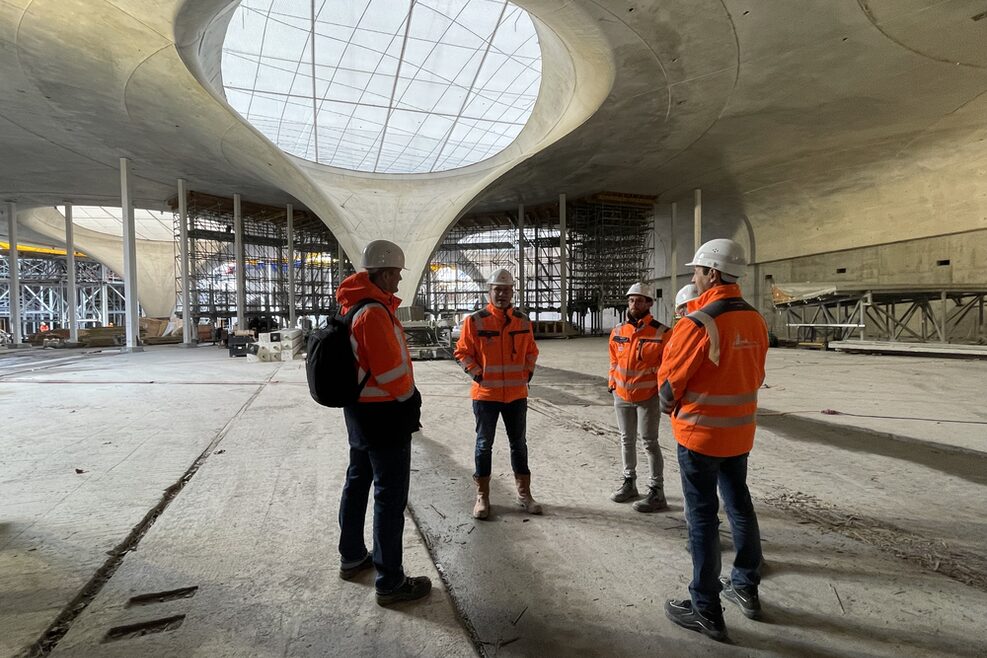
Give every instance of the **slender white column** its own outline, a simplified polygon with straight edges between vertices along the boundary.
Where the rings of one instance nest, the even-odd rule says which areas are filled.
[[[197,330],[194,324],[193,310],[194,304],[191,297],[190,288],[190,271],[191,267],[188,230],[187,190],[185,179],[177,179],[180,233],[179,238],[181,288],[182,289],[183,329],[183,347],[197,347]]]
[[[16,203],[7,202],[8,236],[9,247],[8,254],[9,283],[8,292],[10,315],[10,324],[13,347],[21,347],[23,338],[20,313],[20,293],[16,208]]]
[[[659,270],[659,266],[660,232],[660,205],[656,202],[653,207],[653,269],[652,278],[657,282],[662,274]]]
[[[564,193],[559,195],[559,208],[560,230],[559,242],[560,256],[560,297],[561,301],[560,306],[561,319],[568,322],[567,288],[568,284],[567,269],[567,240],[568,236],[566,210],[566,196]]]
[[[70,203],[64,206],[65,219],[66,264],[67,274],[67,311],[70,335],[69,342],[78,343],[78,308],[74,238],[73,207]]]
[[[701,189],[697,188],[694,191],[694,252],[698,250],[702,243],[702,212]]]
[[[244,230],[241,209],[241,198],[239,194],[233,194],[234,208],[234,245],[236,264],[236,288],[237,310],[237,329],[243,330],[247,328],[245,317],[246,303],[245,251],[244,242]]]
[[[677,276],[677,272],[679,267],[678,258],[676,233],[677,213],[677,203],[672,201],[670,211],[670,227],[669,231],[670,237],[670,262],[667,267],[670,279],[671,292],[673,296],[672,306],[674,314],[674,296],[678,293]]]
[[[287,203],[287,240],[288,290],[289,324],[290,328],[295,328],[297,325],[295,298],[294,244],[293,205]]]
[[[120,157],[121,197],[121,206],[123,230],[125,307],[126,315],[125,325],[126,333],[126,345],[123,351],[136,352],[144,351],[140,345],[139,330],[139,309],[137,287],[136,241],[132,186],[132,181],[129,169],[129,159]]]
[[[526,251],[524,241],[525,216],[524,203],[518,205],[517,217],[518,235],[518,261],[517,284],[517,298],[516,303],[517,307],[523,310],[525,307],[525,261]]]

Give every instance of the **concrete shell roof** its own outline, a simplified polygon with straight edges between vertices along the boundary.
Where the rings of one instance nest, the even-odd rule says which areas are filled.
[[[465,208],[501,208],[605,189],[660,196],[661,201],[689,200],[692,187],[703,187],[707,232],[746,236],[760,261],[987,226],[987,20],[974,20],[983,3],[957,0],[834,0],[830,2],[707,0],[515,0],[534,17],[543,49],[543,92],[531,121],[515,145],[486,165],[432,178],[358,175],[306,163],[281,153],[230,109],[218,89],[218,55],[233,0],[6,0],[0,4],[0,77],[5,83],[0,105],[0,195],[22,204],[111,204],[118,196],[118,157],[133,159],[138,206],[160,208],[174,192],[177,177],[187,178],[191,189],[271,203],[300,202],[319,214],[353,255],[366,241],[385,233],[408,244],[412,263],[423,265],[436,240]]]

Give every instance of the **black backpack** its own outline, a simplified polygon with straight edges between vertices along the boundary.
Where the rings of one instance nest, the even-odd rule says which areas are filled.
[[[329,319],[326,327],[312,333],[307,340],[306,371],[310,394],[315,401],[323,406],[339,408],[356,404],[363,389],[370,377],[369,371],[361,381],[357,381],[359,367],[350,342],[351,328],[354,315],[367,304],[380,302],[370,299],[364,299],[355,304],[343,315],[337,313]]]

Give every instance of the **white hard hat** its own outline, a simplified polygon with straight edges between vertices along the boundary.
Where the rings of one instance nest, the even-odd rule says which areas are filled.
[[[632,285],[628,290],[625,296],[637,295],[645,297],[654,302],[654,295],[650,287],[642,283],[638,282]]]
[[[515,284],[515,280],[513,274],[508,270],[504,268],[499,268],[492,273],[488,281],[488,286],[502,285],[503,286],[509,286],[513,287]]]
[[[695,285],[690,283],[681,288],[676,295],[675,300],[675,307],[677,308],[699,297],[700,296],[697,288]]]
[[[363,252],[361,267],[365,269],[386,268],[405,268],[405,257],[401,248],[394,243],[387,240],[374,240],[367,244]]]
[[[693,267],[697,266],[711,268],[734,277],[742,277],[747,261],[743,247],[738,243],[729,239],[713,239],[700,246],[691,262],[687,263],[685,267]]]

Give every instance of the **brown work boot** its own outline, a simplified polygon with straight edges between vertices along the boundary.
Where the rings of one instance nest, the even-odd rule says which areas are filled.
[[[490,484],[490,476],[480,477],[474,476],[477,491],[476,502],[472,514],[475,519],[484,519],[488,518],[490,510],[490,502],[489,498]]]
[[[532,497],[530,491],[530,474],[525,475],[515,474],[516,485],[518,494],[517,499],[518,504],[530,514],[538,515],[542,513],[542,507]]]

